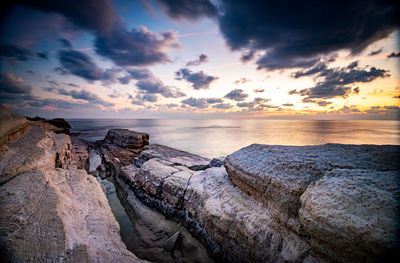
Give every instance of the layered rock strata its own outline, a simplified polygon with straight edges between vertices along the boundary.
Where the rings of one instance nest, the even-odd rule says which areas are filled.
[[[375,262],[388,259],[399,247],[399,218],[400,190],[399,175],[400,165],[398,161],[400,150],[399,146],[349,145],[327,144],[329,145],[296,147],[284,146],[252,145],[227,156],[222,167],[211,167],[222,161],[210,160],[188,153],[160,145],[149,145],[136,157],[131,158],[131,164],[123,165],[119,162],[118,172],[114,174],[118,185],[127,196],[133,192],[144,204],[156,208],[169,217],[177,218],[185,223],[188,230],[208,247],[217,261],[244,262]]]
[[[7,150],[0,155],[0,256],[4,261],[17,262],[142,262],[128,250],[122,242],[119,233],[119,226],[112,213],[105,195],[96,179],[82,170],[76,169],[76,166],[70,166],[71,154],[71,142],[69,136],[62,134],[57,134],[43,126],[30,123],[23,133],[6,142]],[[16,130],[21,129],[23,121],[10,122],[2,120],[10,115],[2,109],[0,111],[1,130]]]

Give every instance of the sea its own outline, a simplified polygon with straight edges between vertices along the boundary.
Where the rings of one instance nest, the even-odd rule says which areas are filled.
[[[193,153],[209,158],[225,156],[243,147],[256,143],[274,145],[317,145],[329,143],[354,144],[400,145],[400,121],[380,120],[279,120],[257,119],[198,119],[194,120],[142,119],[67,119],[72,127],[72,132],[82,133],[79,136],[89,141],[94,141],[103,139],[109,129],[116,128],[124,128],[140,132],[150,133],[150,143],[157,143]]]

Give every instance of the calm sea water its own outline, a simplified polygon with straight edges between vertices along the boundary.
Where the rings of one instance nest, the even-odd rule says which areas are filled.
[[[84,139],[91,141],[103,139],[109,129],[114,128],[125,128],[150,134],[150,142],[169,146],[210,158],[224,156],[253,143],[280,145],[315,145],[329,143],[358,144],[400,144],[400,121],[326,121],[294,120],[226,119],[204,120],[126,119],[67,119],[75,132],[81,132]]]

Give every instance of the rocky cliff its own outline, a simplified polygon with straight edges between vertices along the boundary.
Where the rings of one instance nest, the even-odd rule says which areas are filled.
[[[186,228],[204,244],[217,261],[238,262],[370,262],[389,261],[399,248],[400,182],[399,174],[400,166],[399,162],[400,146],[346,145],[333,144],[301,147],[254,145],[244,148],[226,157],[223,167],[212,167],[220,161],[208,159],[164,146],[151,144],[144,147],[142,152],[122,162],[103,147],[103,160],[113,167],[115,180],[126,196],[133,194],[145,204],[156,209],[169,217],[176,218],[185,224]],[[124,147],[112,144],[113,153],[124,151]]]
[[[50,124],[31,122],[1,106],[0,110],[1,136],[4,149],[0,156],[0,250],[2,262],[142,262],[128,250],[122,242],[119,233],[119,226],[114,217],[99,183],[84,170],[80,170],[70,165],[71,155],[71,142],[69,136],[62,134],[55,134]]]

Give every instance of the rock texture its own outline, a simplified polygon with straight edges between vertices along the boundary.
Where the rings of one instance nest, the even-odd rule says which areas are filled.
[[[133,131],[131,131],[127,129],[110,129],[105,137],[105,143],[112,144],[128,149],[134,152],[139,153],[142,149],[144,146],[149,144],[149,135],[145,133],[141,133]]]
[[[119,235],[119,226],[114,217],[99,183],[84,171],[69,165],[71,157],[71,144],[69,136],[62,134],[56,134],[42,126],[30,125],[27,131],[7,144],[8,150],[0,155],[0,250],[2,260],[15,262],[141,262],[132,253],[127,250]],[[7,130],[2,126],[10,123],[1,122],[1,130]]]
[[[388,261],[399,247],[399,217],[400,212],[399,175],[400,165],[398,161],[400,146],[347,145],[327,144],[329,145],[296,147],[284,146],[252,145],[242,149],[226,157],[223,167],[210,168],[209,160],[160,145],[148,145],[136,159],[135,163],[120,167],[120,172],[116,174],[117,183],[127,195],[133,192],[146,205],[154,207],[169,217],[177,218],[184,223],[189,231],[206,245],[218,261],[239,262],[371,262]]]
[[[28,120],[25,118],[11,111],[2,105],[0,103],[0,124],[1,122],[0,129],[0,154],[8,149],[5,144],[9,141],[11,141],[16,138],[23,133],[28,129]]]

